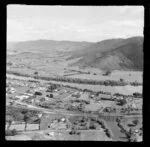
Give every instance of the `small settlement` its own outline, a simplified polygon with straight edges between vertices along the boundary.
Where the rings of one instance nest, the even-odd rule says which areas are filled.
[[[33,133],[34,133],[34,129],[38,131],[37,133],[43,133],[42,136],[43,140],[86,140],[84,139],[93,140],[120,140],[119,136],[120,132],[113,131],[113,126],[121,128],[123,133],[126,137],[126,141],[142,141],[142,123],[141,119],[142,111],[142,97],[138,98],[133,95],[125,96],[127,95],[116,94],[112,95],[111,93],[97,92],[86,91],[48,82],[43,83],[36,80],[23,80],[7,78],[6,89],[6,110],[8,109],[6,116],[6,130],[15,130],[20,132],[24,135],[28,132],[33,140],[35,139]],[[107,123],[108,119],[112,120],[111,117],[113,117],[112,123]],[[30,118],[26,116],[31,115]]]

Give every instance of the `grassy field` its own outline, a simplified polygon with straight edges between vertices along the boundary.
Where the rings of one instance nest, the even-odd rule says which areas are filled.
[[[142,72],[137,72],[127,71],[129,72],[125,71],[116,71],[112,72],[112,74],[108,76],[103,76],[102,74],[96,73],[96,75],[90,74],[78,74],[70,76],[67,77],[75,78],[79,78],[83,79],[82,78],[86,79],[101,80],[115,80],[119,81],[120,79],[124,79],[124,81],[132,82],[136,81],[141,83],[143,81]]]
[[[142,86],[136,86],[136,87],[128,85],[126,86],[112,86],[114,87],[110,86],[96,85],[81,84],[71,83],[62,82],[54,81],[49,81],[52,83],[59,84],[68,85],[74,87],[76,87],[82,89],[88,89],[93,91],[97,91],[95,92],[100,91],[109,92],[112,93],[110,94],[119,93],[127,95],[134,94],[132,93],[136,92],[142,93]]]

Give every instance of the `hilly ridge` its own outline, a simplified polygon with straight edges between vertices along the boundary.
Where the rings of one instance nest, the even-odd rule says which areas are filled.
[[[113,40],[107,40],[103,42],[99,42],[95,44],[96,48],[88,48],[86,51],[86,49],[80,53],[80,51],[76,53],[72,51],[72,55],[69,59],[82,57],[78,62],[74,63],[71,65],[69,66],[80,66],[80,68],[93,67],[94,67],[105,70],[139,70],[139,71],[143,70],[143,38],[141,37],[131,37],[133,38]],[[106,44],[107,42],[107,45],[104,45],[104,43]]]
[[[94,43],[88,42],[84,42],[64,41],[42,40],[31,41],[17,42],[7,42],[7,52],[14,52],[19,53],[18,57],[20,53],[28,53],[28,56],[31,52],[31,57],[29,55],[29,59],[30,58],[33,58],[32,53],[40,54],[38,55],[43,57],[41,58],[47,57],[47,55],[54,56],[58,58],[62,55],[66,57],[67,57],[67,62],[70,62],[69,66],[77,66],[81,68],[92,67],[104,70],[136,70],[140,71],[143,70],[143,37],[137,36],[138,37],[133,37],[125,39],[120,38],[114,39],[109,39]],[[79,59],[72,63],[73,58],[74,59]]]

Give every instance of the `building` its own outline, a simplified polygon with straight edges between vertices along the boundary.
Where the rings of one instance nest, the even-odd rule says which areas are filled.
[[[24,99],[28,99],[30,97],[26,95],[17,95],[19,96],[15,96],[15,98],[22,100]]]
[[[101,99],[102,100],[112,100],[110,101],[114,100],[112,96],[110,95],[103,94],[99,94],[99,96]]]

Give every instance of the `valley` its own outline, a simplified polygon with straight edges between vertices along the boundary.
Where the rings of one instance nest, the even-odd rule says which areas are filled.
[[[134,38],[122,39],[111,39],[95,43],[85,42],[58,41],[46,40],[42,40],[22,42],[7,43],[7,53],[6,68],[7,66],[6,81],[6,137],[7,140],[73,140],[118,141],[141,141],[142,133],[142,125],[143,83],[143,66],[141,61],[142,59],[142,37],[132,37]],[[138,124],[134,124],[134,121],[138,121]]]

